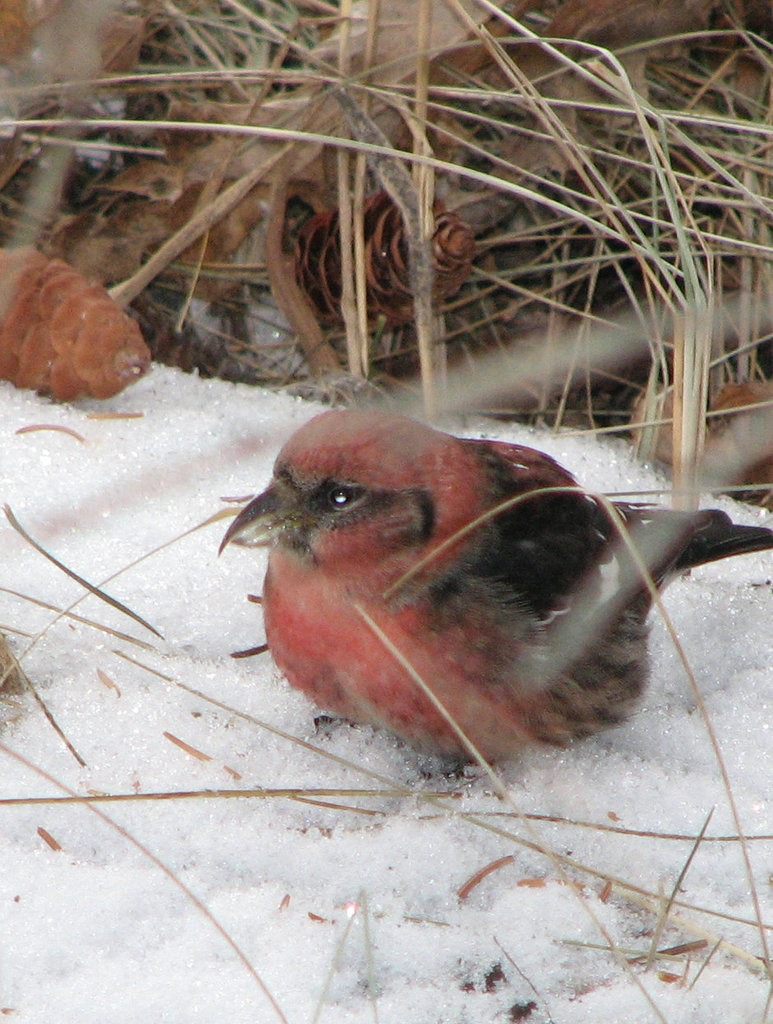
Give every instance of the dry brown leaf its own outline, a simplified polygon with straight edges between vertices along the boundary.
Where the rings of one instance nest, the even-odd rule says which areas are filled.
[[[172,164],[159,160],[145,160],[131,166],[101,186],[109,191],[141,195],[153,200],[161,200],[173,203],[182,193],[184,177],[184,168],[178,164]]]
[[[138,15],[117,13],[103,24],[100,34],[102,73],[115,75],[133,70],[139,62],[141,47],[145,33],[146,19]]]
[[[33,3],[23,0],[4,0],[0,6],[0,58],[13,58],[13,69],[18,78],[44,82],[85,79],[91,76],[129,71],[136,66],[145,29],[146,19],[138,15],[125,14],[118,11],[119,0],[104,0],[97,4],[90,0],[38,0]]]
[[[185,143],[175,146],[175,158],[168,161],[148,160],[133,166],[99,187],[116,194],[145,195],[149,198],[116,203],[115,212],[107,213],[96,210],[74,217],[63,217],[52,232],[49,249],[84,273],[110,284],[130,278],[153,250],[185,225],[195,213],[207,181],[224,163],[223,138],[203,144],[186,137]],[[209,230],[203,255],[200,239],[179,254],[178,262],[196,267],[213,264],[221,268],[265,216],[269,188],[258,184]],[[213,302],[239,285],[239,279],[220,276],[215,279],[203,275],[196,283],[195,296]],[[252,259],[260,262],[265,254],[258,243],[251,252]],[[202,173],[203,168],[209,169],[206,177]]]
[[[543,33],[549,37],[584,40],[613,50],[636,43],[708,28],[710,15],[716,0],[608,0],[566,0],[561,5]]]
[[[414,0],[389,0],[389,4],[382,4],[379,9],[377,30],[371,67],[378,69],[375,76],[381,84],[405,80],[415,74],[417,55],[410,41],[418,39],[420,7]],[[467,23],[457,12],[456,5],[436,0],[432,5],[432,18],[429,39],[429,51],[450,49],[468,39],[469,31]],[[348,28],[351,48],[351,71],[354,76],[362,67],[367,35],[368,4],[363,1],[353,4],[352,20]],[[338,26],[325,41],[310,52],[312,63],[315,59],[328,64],[337,65],[340,43],[340,30]],[[468,13],[473,20],[480,20],[480,8],[469,0],[461,0],[458,7]]]
[[[742,411],[747,406],[758,406],[762,403],[773,401],[773,382],[743,382],[726,384],[710,404],[710,413],[728,412],[727,416],[711,416],[708,420],[708,431],[703,456],[704,476],[707,480],[720,479],[724,486],[753,486],[773,482],[773,410],[753,409]],[[664,423],[656,428],[655,459],[670,466],[673,462],[671,423]],[[636,429],[643,423],[645,401],[643,397],[634,406],[631,422]],[[773,490],[766,492],[750,493],[747,498],[767,505],[773,501]],[[669,421],[673,414],[673,396],[669,392],[663,404],[662,418]],[[634,438],[638,438],[640,430],[634,429]]]
[[[28,47],[31,36],[31,26],[27,17],[27,7],[26,0],[5,0],[0,7],[0,59],[6,60]]]

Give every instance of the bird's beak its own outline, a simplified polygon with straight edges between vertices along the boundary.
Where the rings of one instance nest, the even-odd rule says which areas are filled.
[[[273,487],[269,487],[265,492],[255,498],[244,507],[230,525],[219,547],[219,555],[229,543],[250,547],[267,546],[288,526],[288,509]]]

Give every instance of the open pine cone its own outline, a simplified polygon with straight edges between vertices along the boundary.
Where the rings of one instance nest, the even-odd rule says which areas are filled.
[[[366,252],[367,301],[369,320],[373,322],[383,316],[390,328],[405,323],[413,319],[413,297],[409,283],[408,250],[403,220],[399,210],[385,192],[379,190],[366,201],[364,212],[364,233]],[[340,324],[341,270],[339,215],[338,210],[313,214],[303,225],[297,240],[295,257],[296,279],[321,320]],[[435,207],[435,228],[432,239],[435,275],[432,301],[439,303],[456,293],[469,274],[476,249],[472,230],[453,212],[446,211],[436,202]]]
[[[105,398],[115,395],[145,372],[150,364],[150,353],[135,321],[122,311],[101,285],[90,282],[66,262],[48,257],[29,246],[24,248],[0,250],[0,378],[12,381],[17,387],[30,388],[62,400],[85,396]]]

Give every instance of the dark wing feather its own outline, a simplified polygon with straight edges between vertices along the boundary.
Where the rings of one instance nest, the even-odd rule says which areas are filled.
[[[497,503],[522,495],[522,501],[498,515],[487,528],[485,543],[479,545],[472,571],[480,576],[497,581],[514,602],[527,606],[540,618],[545,618],[564,607],[581,581],[587,584],[593,572],[600,579],[599,566],[615,530],[602,506],[578,487],[573,477],[549,457],[530,448],[507,444],[471,441],[483,465]],[[578,488],[569,492],[544,493],[545,488]]]
[[[538,493],[545,488],[577,486],[573,477],[547,455],[522,446],[488,442],[467,442],[475,446],[499,502],[518,495],[531,495],[492,520],[488,542],[479,548],[473,571],[481,576],[498,581],[513,600],[528,605],[541,619],[565,608],[581,587],[584,601],[591,603],[601,590],[603,565],[618,557],[620,589],[615,602],[619,610],[635,603],[644,614],[650,602],[639,572],[604,504],[577,488],[576,493]],[[767,528],[735,525],[722,511],[677,512],[645,505],[619,503],[615,506],[658,587],[666,584],[670,578],[698,565],[742,553],[773,549],[773,531]]]
[[[632,539],[642,554],[656,583],[663,586],[672,577],[700,565],[736,555],[773,548],[773,531],[767,528],[737,525],[722,511],[710,509],[691,512],[681,512],[637,504],[618,503],[616,506],[631,533]]]

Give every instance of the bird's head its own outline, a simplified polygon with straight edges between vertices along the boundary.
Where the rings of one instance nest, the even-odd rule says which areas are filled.
[[[327,412],[317,416],[292,436],[276,459],[272,484],[241,511],[225,534],[220,550],[230,543],[246,546],[275,546],[317,566],[344,575],[361,575],[363,565],[382,567],[382,576],[393,575],[454,533],[482,512],[478,463],[471,449],[459,440],[410,419],[378,412],[348,410]]]

